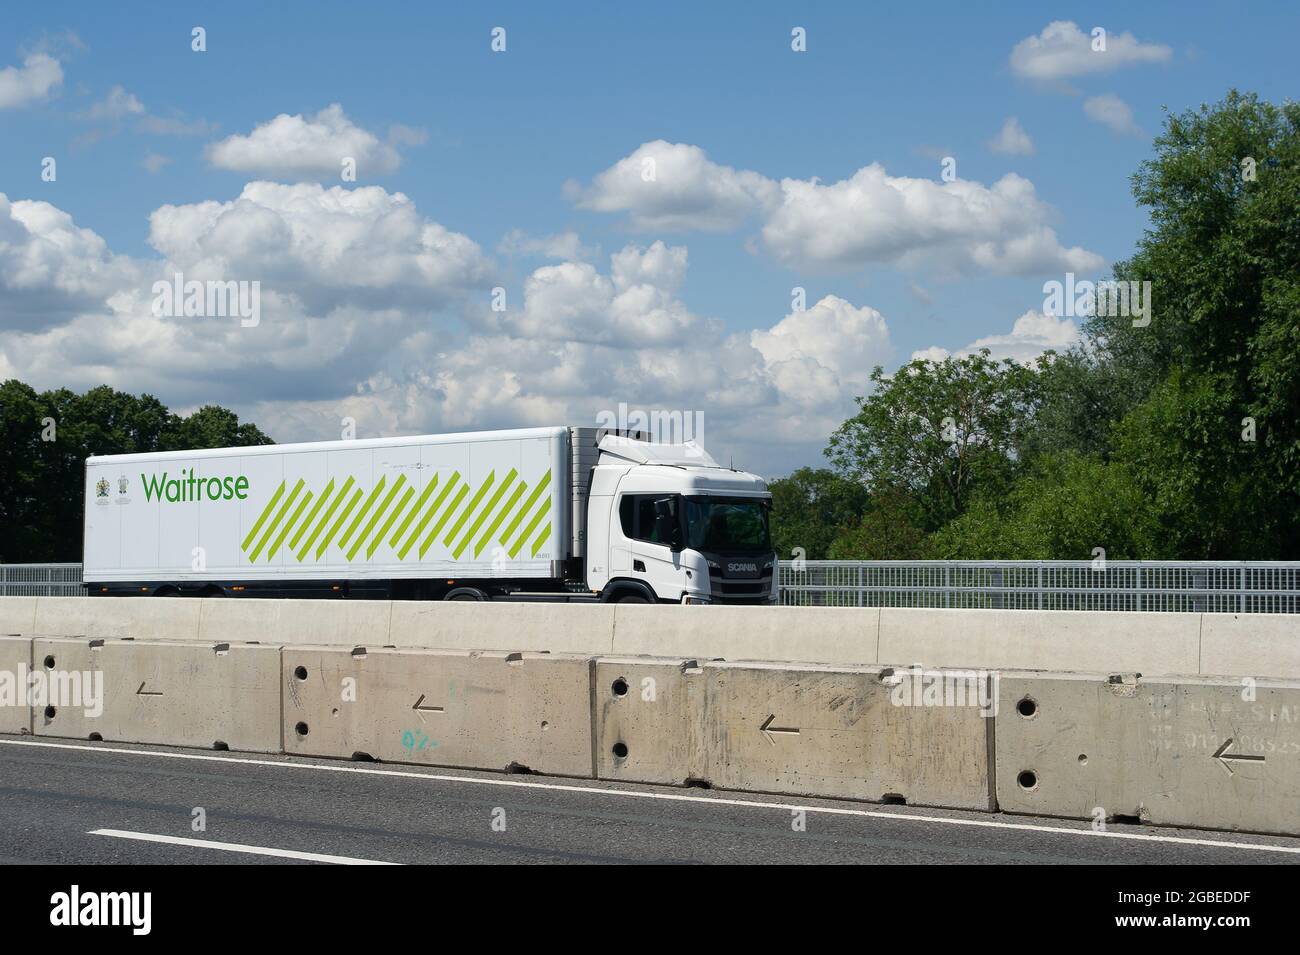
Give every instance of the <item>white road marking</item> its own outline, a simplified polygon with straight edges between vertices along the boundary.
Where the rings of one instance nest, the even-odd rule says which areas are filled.
[[[1092,829],[987,820],[933,816],[910,813],[827,806],[816,806],[689,794],[617,789],[569,784],[530,782],[510,777],[489,778],[374,768],[362,766],[280,761],[263,759],[21,740],[0,739],[0,744],[86,751],[148,757],[245,764],[269,767],[381,776],[612,796],[763,809],[800,810],[804,812],[1019,831],[1257,851],[1300,855],[1300,845],[1293,846],[1229,841],[1155,834],[1102,831]]]
[[[347,865],[399,865],[399,863],[362,859],[344,856],[316,853],[179,837],[114,829],[89,829],[88,834],[139,841],[159,843],[300,860]]]

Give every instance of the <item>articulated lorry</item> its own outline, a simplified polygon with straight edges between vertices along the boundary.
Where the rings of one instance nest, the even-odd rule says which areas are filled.
[[[519,430],[92,457],[86,460],[83,579],[90,595],[337,597],[393,599],[513,600],[775,604],[776,560],[769,534],[770,494],[762,478],[720,466],[697,444],[654,444],[638,434],[593,428],[552,427]]]

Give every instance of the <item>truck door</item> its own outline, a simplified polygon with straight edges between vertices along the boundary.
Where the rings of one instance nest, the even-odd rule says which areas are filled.
[[[626,549],[627,576],[647,581],[659,598],[676,599],[682,589],[680,558],[681,543],[680,496],[673,494],[625,494],[620,501],[619,514],[623,541],[619,544]]]

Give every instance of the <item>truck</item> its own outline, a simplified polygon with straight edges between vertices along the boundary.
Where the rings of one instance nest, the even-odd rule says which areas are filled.
[[[699,604],[771,604],[777,601],[776,562],[769,531],[770,493],[761,477],[720,465],[695,441],[674,444],[649,441],[644,433],[615,429],[561,426],[523,429],[88,457],[85,463],[84,586],[96,596],[309,597],[441,600],[540,600]]]

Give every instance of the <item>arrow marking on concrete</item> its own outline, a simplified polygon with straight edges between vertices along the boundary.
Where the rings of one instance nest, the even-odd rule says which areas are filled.
[[[427,705],[429,706],[422,705],[426,698],[426,694],[421,694],[419,698],[412,707],[419,714],[422,721],[426,720],[424,714],[429,712],[440,713],[444,712],[444,708],[440,706]]]
[[[136,695],[143,696],[161,696],[164,694],[160,691],[147,691],[144,689],[145,685],[145,681],[142,681],[137,691]]]
[[[1234,742],[1234,738],[1228,738],[1213,755],[1227,771],[1231,775],[1235,775],[1235,772],[1229,764],[1228,760],[1234,760],[1258,762],[1264,762],[1266,758],[1262,755],[1232,754],[1225,753],[1229,746]]]
[[[760,727],[760,732],[763,733],[769,744],[775,746],[774,734],[791,735],[797,736],[801,733],[799,728],[785,727],[773,727],[771,725],[775,718],[774,714],[770,714]]]

